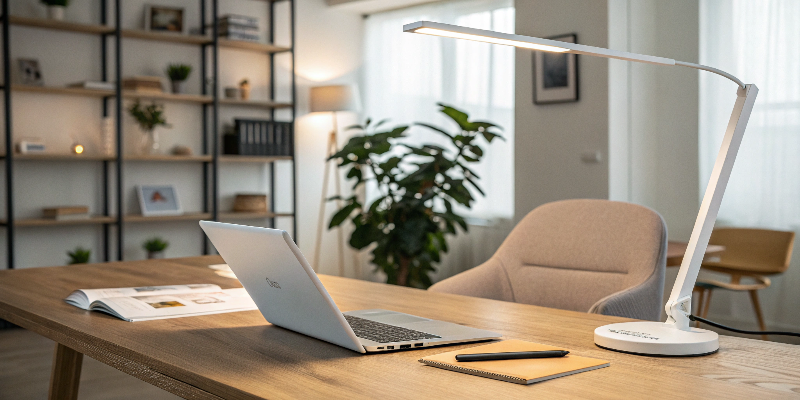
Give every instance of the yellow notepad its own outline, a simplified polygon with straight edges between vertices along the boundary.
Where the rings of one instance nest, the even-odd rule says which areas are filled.
[[[567,350],[562,348],[518,340],[507,340],[470,348],[443,353],[422,358],[419,362],[436,367],[469,374],[521,384],[530,384],[609,366],[609,362],[602,360],[577,356],[570,354],[566,356],[557,358],[504,360],[463,362],[456,361],[455,356],[459,354],[466,354],[512,352],[557,350]]]

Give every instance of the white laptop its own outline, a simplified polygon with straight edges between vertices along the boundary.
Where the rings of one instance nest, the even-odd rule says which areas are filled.
[[[342,313],[336,305],[299,249],[288,234],[281,230],[204,221],[199,224],[256,304],[266,320],[272,324],[362,353],[421,348],[449,344],[499,339],[501,335],[493,332],[382,309],[359,310]]]

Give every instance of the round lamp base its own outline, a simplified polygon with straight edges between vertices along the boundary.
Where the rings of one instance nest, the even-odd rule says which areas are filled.
[[[715,353],[719,350],[718,334],[712,331],[692,327],[690,331],[680,330],[671,325],[659,322],[629,322],[606,325],[596,328],[594,335],[596,345],[606,349],[639,355],[658,356],[701,356]]]

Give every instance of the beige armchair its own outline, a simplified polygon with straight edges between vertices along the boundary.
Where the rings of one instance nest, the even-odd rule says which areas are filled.
[[[559,201],[540,206],[528,214],[514,229],[491,259],[479,266],[433,285],[428,290],[578,311],[658,321],[663,307],[663,291],[667,244],[666,225],[659,214],[643,206],[614,201],[589,199]]]

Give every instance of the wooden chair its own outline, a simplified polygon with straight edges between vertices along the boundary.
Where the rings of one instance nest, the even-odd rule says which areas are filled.
[[[713,290],[720,289],[749,292],[759,327],[762,331],[766,329],[758,297],[757,291],[768,287],[772,284],[768,276],[785,272],[790,264],[793,248],[794,232],[759,229],[737,228],[717,228],[712,233],[709,244],[725,246],[725,251],[715,260],[702,262],[703,269],[730,275],[730,282],[698,279],[694,289],[698,294],[698,306],[697,315],[707,317]],[[753,283],[743,283],[742,278],[750,278]],[[761,336],[766,341],[766,335]]]

